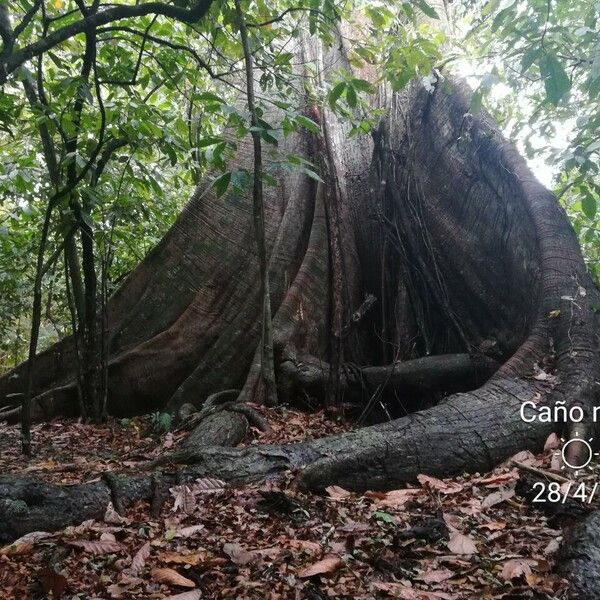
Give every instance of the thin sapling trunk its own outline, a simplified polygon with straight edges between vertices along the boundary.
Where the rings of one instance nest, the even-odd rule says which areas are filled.
[[[245,21],[239,1],[235,2],[239,23],[240,33],[244,54],[247,85],[246,89],[248,106],[251,120],[251,132],[253,143],[254,170],[253,175],[253,210],[254,230],[260,265],[260,281],[262,305],[261,362],[261,378],[265,388],[265,403],[271,407],[277,404],[277,395],[275,375],[273,344],[273,331],[269,279],[269,263],[267,255],[265,228],[265,216],[263,196],[262,165],[262,148],[254,90],[253,69],[253,61]]]

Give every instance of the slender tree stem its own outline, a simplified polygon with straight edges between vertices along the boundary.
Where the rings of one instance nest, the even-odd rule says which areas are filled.
[[[235,0],[235,4],[239,23],[240,33],[244,54],[247,84],[246,95],[251,118],[254,159],[253,190],[253,207],[254,229],[259,258],[260,268],[262,308],[261,363],[261,377],[266,389],[265,400],[267,405],[271,406],[277,404],[277,395],[274,363],[272,317],[271,311],[268,261],[266,243],[262,172],[262,149],[256,109],[253,74],[254,68],[245,19],[241,9],[239,0]]]

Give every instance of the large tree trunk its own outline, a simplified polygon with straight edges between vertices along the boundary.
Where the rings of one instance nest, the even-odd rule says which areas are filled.
[[[378,97],[390,111],[370,139],[348,137],[348,128],[327,111],[321,115],[322,139],[300,133],[281,141],[281,153],[303,154],[318,162],[326,156],[326,186],[318,185],[300,172],[279,172],[277,187],[264,190],[276,356],[287,391],[315,393],[313,376],[307,378],[305,366],[331,361],[332,349],[327,340],[334,313],[342,304],[344,328],[341,350],[345,360],[362,366],[387,367],[389,374],[411,372],[413,387],[397,376],[395,392],[384,399],[391,411],[402,415],[403,395],[425,393],[427,410],[332,438],[291,445],[240,449],[204,448],[191,472],[237,481],[255,481],[291,469],[300,469],[301,482],[312,489],[335,483],[349,489],[392,488],[414,479],[419,472],[440,475],[488,469],[520,449],[539,449],[554,425],[524,422],[518,414],[523,401],[578,403],[589,413],[595,400],[595,380],[598,376],[596,327],[592,307],[600,297],[585,269],[574,231],[555,197],[534,178],[512,144],[504,139],[488,114],[469,115],[470,94],[463,83],[444,80],[430,93],[418,82],[404,94]],[[199,406],[209,394],[224,389],[241,388],[243,401],[251,396],[258,368],[261,308],[249,196],[216,198],[208,183],[200,186],[170,232],[129,277],[109,303],[109,412],[131,414],[166,408],[173,411],[187,401]],[[36,360],[36,415],[73,410],[73,346],[67,339]],[[415,365],[432,368],[426,357],[465,353],[486,366],[485,383],[439,399],[439,393],[462,388],[438,370],[414,373]],[[341,249],[335,268],[341,273],[341,289],[331,290],[330,238],[333,226]],[[24,367],[0,380],[0,396],[22,392]],[[235,167],[252,169],[250,142],[239,144]],[[378,298],[375,305],[356,319],[350,318],[369,293]],[[539,366],[556,375],[543,381],[533,377]],[[352,394],[352,378],[340,377],[340,389]],[[435,375],[438,385],[432,402],[429,377]],[[0,488],[0,497],[9,495],[13,479]],[[145,479],[135,485],[136,493],[149,487]],[[321,372],[316,379],[327,382],[332,374]],[[493,364],[483,355],[491,353],[501,366]],[[423,406],[413,401],[411,411]],[[483,383],[477,376],[470,385]]]

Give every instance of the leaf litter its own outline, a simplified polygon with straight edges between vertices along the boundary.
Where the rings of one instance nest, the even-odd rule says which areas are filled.
[[[89,521],[54,533],[33,532],[0,547],[0,598],[105,598],[194,600],[216,598],[273,600],[323,598],[405,598],[410,599],[517,598],[566,599],[567,583],[553,572],[553,561],[562,540],[562,531],[549,526],[545,516],[513,494],[519,473],[510,460],[491,472],[442,479],[423,473],[414,484],[396,490],[354,493],[333,484],[322,495],[299,492],[291,474],[276,484],[231,487],[216,479],[202,479],[172,488],[159,519],[152,520],[148,503],[134,504],[121,515],[109,505],[103,521]],[[0,424],[0,467],[4,473],[28,472],[59,484],[89,481],[107,470],[133,473],[164,450],[164,437],[175,448],[187,435],[179,430],[160,436],[150,433],[149,419],[136,418],[128,428],[111,419],[104,425],[85,425],[69,419],[34,426],[35,457],[28,461],[18,454],[18,427]],[[260,409],[272,428],[265,435],[254,430],[252,443],[281,443],[337,433],[345,429],[322,412],[310,415],[286,409]],[[544,454],[518,453],[517,460],[536,467],[550,468],[555,441],[550,439]]]

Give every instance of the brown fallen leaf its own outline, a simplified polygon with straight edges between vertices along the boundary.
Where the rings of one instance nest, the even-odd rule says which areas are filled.
[[[289,546],[295,549],[304,550],[313,553],[317,553],[321,552],[322,548],[318,543],[306,540],[294,539],[289,539],[288,542]]]
[[[507,483],[518,480],[519,476],[519,473],[517,469],[512,469],[508,472],[488,477],[478,479],[473,482],[486,487],[499,487]]]
[[[198,600],[202,597],[202,593],[200,589],[192,590],[185,592],[179,594],[167,596],[164,600]]]
[[[505,562],[502,569],[501,576],[506,582],[516,578],[525,577],[529,576],[532,572],[530,564],[536,564],[535,561],[531,561],[526,559],[512,559]]]
[[[492,531],[497,531],[502,530],[506,528],[507,524],[506,522],[488,522],[480,525],[480,528],[484,528],[489,530]]]
[[[61,599],[67,584],[67,579],[61,574],[56,572],[49,567],[45,567],[38,572],[37,575],[43,590],[47,594],[52,594],[52,598],[57,599]]]
[[[88,540],[71,540],[67,541],[68,545],[83,549],[84,551],[96,556],[119,552],[122,550],[122,546],[117,542],[109,539],[99,540],[100,541]]]
[[[146,560],[150,554],[150,544],[151,543],[147,542],[138,550],[133,559],[129,570],[133,575],[138,574],[142,570],[145,565]]]
[[[106,509],[104,517],[104,521],[109,524],[118,525],[127,523],[127,519],[123,517],[115,510],[112,502],[109,502]]]
[[[322,559],[298,572],[298,577],[302,578],[306,578],[318,575],[325,575],[332,574],[339,570],[343,566],[343,562],[340,556],[333,554],[329,554]]]
[[[200,531],[204,529],[204,525],[200,524],[184,527],[179,529],[174,532],[174,537],[178,537],[187,538],[191,537]]]
[[[477,548],[472,538],[457,531],[451,532],[450,538],[447,544],[448,549],[454,554],[460,554],[469,555],[477,553]]]
[[[448,569],[439,569],[435,570],[426,571],[422,574],[416,578],[428,584],[435,583],[440,583],[449,579],[455,575],[455,573]]]
[[[117,584],[111,584],[105,589],[109,594],[111,599],[119,599],[124,598],[127,593],[128,595],[130,591],[128,587]]]
[[[191,488],[187,485],[179,485],[169,489],[174,498],[174,503],[171,512],[182,512],[188,515],[192,515],[196,507],[196,498]]]
[[[399,598],[415,598],[415,590],[401,583],[389,582],[373,582],[372,586],[375,590],[386,593]],[[408,594],[412,594],[412,596],[406,595]]]
[[[87,531],[92,528],[97,522],[93,519],[84,520],[80,525],[72,527],[67,527],[65,530],[66,533],[69,533],[69,535],[79,535]]]
[[[336,485],[331,485],[333,486],[328,486],[325,490],[330,498],[335,500],[339,500],[347,498],[351,496],[351,492],[348,491]]]
[[[23,555],[28,554],[33,551],[34,544],[30,542],[19,542],[17,541],[0,549],[0,556],[12,556]]]
[[[485,497],[482,502],[482,508],[489,508],[496,505],[501,503],[515,496],[515,487],[510,487],[508,488],[501,488]]]
[[[389,582],[375,582],[371,585],[375,590],[386,593],[396,598],[400,598],[404,600],[454,600],[455,597],[441,592],[427,592],[422,590],[418,590],[401,583]]]
[[[560,439],[556,433],[552,432],[547,439],[544,446],[544,452],[549,452],[547,451],[555,450],[559,448],[561,444]]]
[[[464,486],[456,482],[450,481],[446,481],[422,474],[418,474],[417,479],[424,487],[427,487],[432,490],[438,491],[445,494],[453,494],[462,491]]]
[[[387,492],[375,491],[367,491],[364,493],[364,497],[368,498],[377,499],[384,499]]]
[[[504,462],[512,465],[514,462],[518,462],[524,464],[528,466],[535,466],[538,462],[535,456],[532,452],[527,450],[524,450],[519,452]]]
[[[562,461],[562,453],[553,453],[553,454],[551,458],[550,470],[558,472],[562,470],[562,467],[564,467],[564,465]]]
[[[223,546],[223,551],[229,556],[232,561],[239,566],[245,565],[255,560],[259,557],[257,553],[249,551],[239,544],[235,543],[225,543]]]
[[[458,515],[450,513],[444,512],[442,516],[443,516],[443,520],[446,525],[450,531],[455,531],[459,530],[461,526],[462,520]]]
[[[252,551],[252,552],[265,559],[269,559],[273,561],[277,560],[281,555],[283,551],[279,546],[273,546],[265,548],[259,549]]]
[[[206,552],[196,552],[188,554],[181,554],[174,552],[169,552],[160,556],[161,561],[167,563],[186,564],[194,566],[205,560],[206,556]]]
[[[173,569],[169,568],[154,568],[151,572],[151,578],[157,582],[175,586],[191,588],[197,587],[196,586],[195,582],[183,576]]]
[[[555,553],[559,550],[562,537],[552,539],[546,546],[543,551],[543,553],[547,556]]]
[[[194,482],[193,489],[194,493],[203,493],[203,494],[219,492],[226,488],[226,483],[222,480],[211,478],[199,478]]]
[[[366,523],[353,521],[354,520],[350,519],[344,523],[340,528],[339,526],[339,531],[349,533],[354,533],[368,531],[370,526]]]
[[[58,464],[55,460],[50,459],[45,461],[39,463],[39,464],[27,467],[22,471],[26,472],[30,472],[46,470],[52,470],[56,468]]]
[[[423,493],[422,489],[410,488],[405,489],[392,490],[385,493],[384,496],[376,500],[376,506],[385,506],[395,508],[401,508],[416,497]],[[450,493],[449,491],[444,493]]]
[[[111,598],[121,599],[122,598],[129,598],[132,596],[131,591],[141,586],[144,582],[142,579],[135,577],[124,575],[118,583],[107,586],[107,592],[109,592]]]
[[[13,556],[27,554],[32,551],[35,544],[39,541],[52,536],[50,533],[38,531],[39,532],[31,532],[19,538],[10,544],[0,548],[0,555]]]

